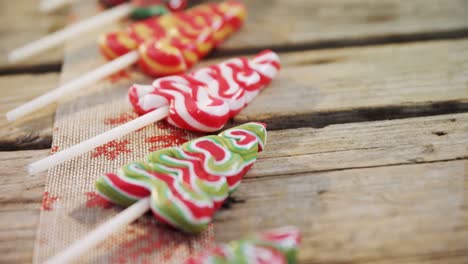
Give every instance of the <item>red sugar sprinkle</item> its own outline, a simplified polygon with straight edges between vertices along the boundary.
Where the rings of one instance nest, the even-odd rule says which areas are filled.
[[[44,192],[42,202],[42,210],[48,211],[52,211],[53,207],[53,204],[61,197],[57,196],[51,196],[50,197],[49,192],[45,191],[47,192]]]

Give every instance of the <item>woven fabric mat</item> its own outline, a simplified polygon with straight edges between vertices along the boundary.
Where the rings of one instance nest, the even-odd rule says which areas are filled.
[[[175,146],[199,136],[171,126],[164,122],[160,122],[113,141],[90,152],[49,170],[47,178],[34,255],[34,262],[39,263],[56,254],[66,247],[124,209],[111,205],[96,195],[94,182],[103,173],[115,171],[127,162],[142,159],[147,153],[164,147]],[[59,151],[128,121],[136,117],[126,99],[128,88],[133,82],[151,83],[133,69],[116,75],[109,80],[103,81],[67,98],[59,104],[56,115],[51,152]],[[158,224],[151,215],[147,214],[136,222],[109,238],[102,244],[86,254],[79,262],[94,263],[180,263],[193,253],[214,243],[214,234],[212,226],[200,235],[196,236],[185,235],[166,226]],[[67,46],[64,66],[62,70],[62,83],[73,78],[102,63],[96,44],[96,36],[92,35]]]

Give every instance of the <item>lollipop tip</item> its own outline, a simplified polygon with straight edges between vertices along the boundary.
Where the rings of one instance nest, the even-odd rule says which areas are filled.
[[[27,170],[29,175],[32,175],[37,173],[38,172],[34,169],[34,165],[33,167],[31,163],[30,165],[27,166]]]
[[[36,165],[36,162],[32,163],[27,166],[27,170],[29,175],[34,175],[39,173],[43,171],[44,170],[40,168],[40,167]]]
[[[6,118],[8,122],[12,122],[16,120],[17,118],[12,111],[6,113]]]
[[[7,60],[9,64],[17,62],[21,59],[15,51],[10,52],[7,56]]]

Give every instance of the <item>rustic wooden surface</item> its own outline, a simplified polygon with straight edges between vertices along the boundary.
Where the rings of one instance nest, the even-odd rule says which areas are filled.
[[[12,64],[9,64],[6,59],[6,54],[13,49],[40,38],[63,27],[66,23],[68,18],[66,9],[46,16],[37,11],[38,1],[30,0],[16,0],[14,1],[0,1],[0,31],[3,37],[0,43],[0,73],[7,74],[28,71],[41,72],[53,70],[58,71],[62,60],[62,48],[58,48],[48,51],[24,61]]]
[[[466,232],[467,216],[464,193],[467,181],[468,135],[468,114],[457,114],[386,121],[335,125],[320,129],[308,128],[273,131],[269,133],[268,146],[239,190],[215,219],[216,238],[220,241],[227,241],[247,232],[287,224],[297,225],[305,234],[300,256],[301,263],[329,262],[334,263],[346,262],[401,261],[422,262],[442,258],[450,261],[467,255],[466,248],[468,241]],[[0,241],[10,241],[0,245],[0,253],[12,260],[26,261],[30,259],[45,175],[27,176],[23,165],[48,154],[46,150],[2,152],[0,165],[11,173],[1,178],[0,184],[5,190],[0,197],[2,215]],[[431,237],[438,239],[436,244],[425,241]],[[266,203],[273,205],[274,209],[260,205]],[[11,238],[18,238],[17,243],[11,244]],[[24,221],[10,221],[27,216]],[[251,189],[259,190],[252,194]]]
[[[444,37],[459,37],[468,35],[468,21],[465,16],[468,9],[468,2],[464,0],[414,0],[410,1],[388,0],[373,1],[369,0],[337,0],[333,1],[323,0],[310,1],[304,0],[278,0],[265,2],[264,1],[246,1],[249,13],[246,25],[239,34],[235,35],[219,48],[224,53],[258,50],[262,48],[274,48],[282,50],[292,50],[299,49],[351,45],[433,39]]]
[[[28,175],[25,166],[35,160],[48,155],[49,150],[31,150],[25,151],[0,152],[0,166],[5,169],[0,178],[1,191],[0,198],[0,263],[27,263],[31,262],[35,239],[37,225],[38,223],[45,180],[47,173],[42,173],[35,175]]]
[[[303,263],[468,263],[468,255],[466,195],[468,171],[468,114],[464,114],[468,108],[468,43],[464,36],[468,36],[467,0],[370,1],[366,0],[334,1],[276,0],[267,5],[262,1],[247,2],[250,12],[247,27],[217,50],[215,56],[242,55],[268,47],[280,49],[283,68],[279,78],[233,121],[238,123],[250,120],[265,120],[272,129],[267,147],[239,190],[215,219],[216,239],[223,242],[250,232],[286,224],[296,224],[304,234],[299,259]],[[30,162],[48,154],[55,107],[51,106],[36,113],[35,117],[12,124],[0,121],[0,157],[0,163],[5,172],[0,175],[0,263],[30,263],[45,179],[45,174],[29,176],[23,167]],[[55,86],[58,82],[61,56],[60,49],[34,59],[25,64],[8,65],[0,59],[1,113]],[[0,46],[2,52],[60,27],[67,20],[65,11],[49,17],[38,16],[32,0],[18,0],[16,5],[0,2],[2,30],[7,37]],[[68,79],[84,70],[100,64],[93,38],[78,49],[69,49],[61,79]],[[16,20],[18,14],[26,14],[24,20]],[[19,149],[43,149],[22,151],[3,151]],[[86,92],[93,93],[92,87]]]
[[[283,68],[274,85],[264,90],[262,96],[233,119],[239,123],[255,119],[265,121],[276,128],[300,127],[306,124],[318,127],[333,123],[338,123],[433,114],[448,113],[468,110],[468,40],[439,41],[351,48],[287,53],[281,56]]]
[[[215,232],[218,240],[223,241],[236,238],[241,233],[291,224],[299,227],[304,234],[299,259],[299,263],[400,263],[404,262],[423,263],[429,260],[450,263],[453,257],[464,258],[465,264],[468,257],[468,219],[465,191],[468,176],[466,172],[467,160],[456,161],[342,170],[315,173],[310,172],[257,179],[247,179],[233,197],[237,204],[232,204],[230,209],[221,211],[215,218]]]

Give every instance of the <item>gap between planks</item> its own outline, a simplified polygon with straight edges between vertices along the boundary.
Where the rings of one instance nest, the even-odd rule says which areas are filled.
[[[425,0],[409,1],[385,0],[377,2],[359,0],[351,1],[307,1],[301,0],[291,1],[282,0],[273,2],[267,6],[261,2],[250,1],[246,2],[249,13],[245,27],[241,31],[226,42],[211,57],[239,55],[255,52],[264,48],[272,48],[282,52],[326,48],[371,45],[468,37],[468,27],[463,10],[468,9],[468,4],[461,0],[451,0],[442,2],[438,0]],[[28,0],[19,0],[14,7],[9,5],[5,1],[3,20],[2,25],[9,25],[5,30],[11,37],[0,46],[0,50],[5,53],[13,48],[37,38],[65,25],[66,16],[64,11],[51,15],[44,15],[37,12],[35,2]],[[42,55],[17,65],[8,65],[4,60],[0,60],[0,74],[14,74],[22,72],[41,73],[58,70],[60,66],[61,54],[56,50]],[[25,14],[26,19],[18,20],[16,14]],[[31,24],[36,26],[31,31]]]
[[[376,1],[358,0],[340,0],[334,1],[320,0],[316,1],[298,0],[277,0],[266,4],[261,1],[245,1],[249,12],[246,23],[239,33],[227,40],[218,50],[217,55],[234,55],[257,51],[263,48],[273,48],[279,51],[289,51],[301,49],[340,47],[360,45],[370,45],[416,41],[425,41],[446,38],[458,38],[468,36],[468,22],[465,14],[468,7],[468,2],[461,0],[417,0],[409,1],[387,0]]]
[[[278,77],[248,106],[234,118],[234,124],[255,120],[266,122],[273,130],[302,127],[323,127],[331,124],[368,121],[464,112],[468,110],[467,74],[468,70],[468,39],[405,44],[312,51],[294,52],[281,54],[282,69]]]
[[[0,29],[3,38],[0,44],[0,52],[3,56],[0,56],[0,75],[23,73],[34,73],[55,71],[59,71],[64,50],[60,47],[50,50],[21,62],[12,64],[8,63],[6,54],[16,48],[46,35],[65,26],[68,18],[68,13],[66,9],[52,14],[42,14],[37,10],[38,0],[16,0],[14,1],[0,1]]]
[[[0,76],[0,87],[6,87],[1,91],[0,102],[0,151],[6,151],[32,149],[47,149],[51,147],[53,125],[55,113],[55,104],[50,105],[22,119],[12,123],[8,122],[5,117],[6,112],[25,102],[43,94],[56,86],[59,80],[59,73],[48,73],[35,75],[29,74],[25,74],[9,76]]]

